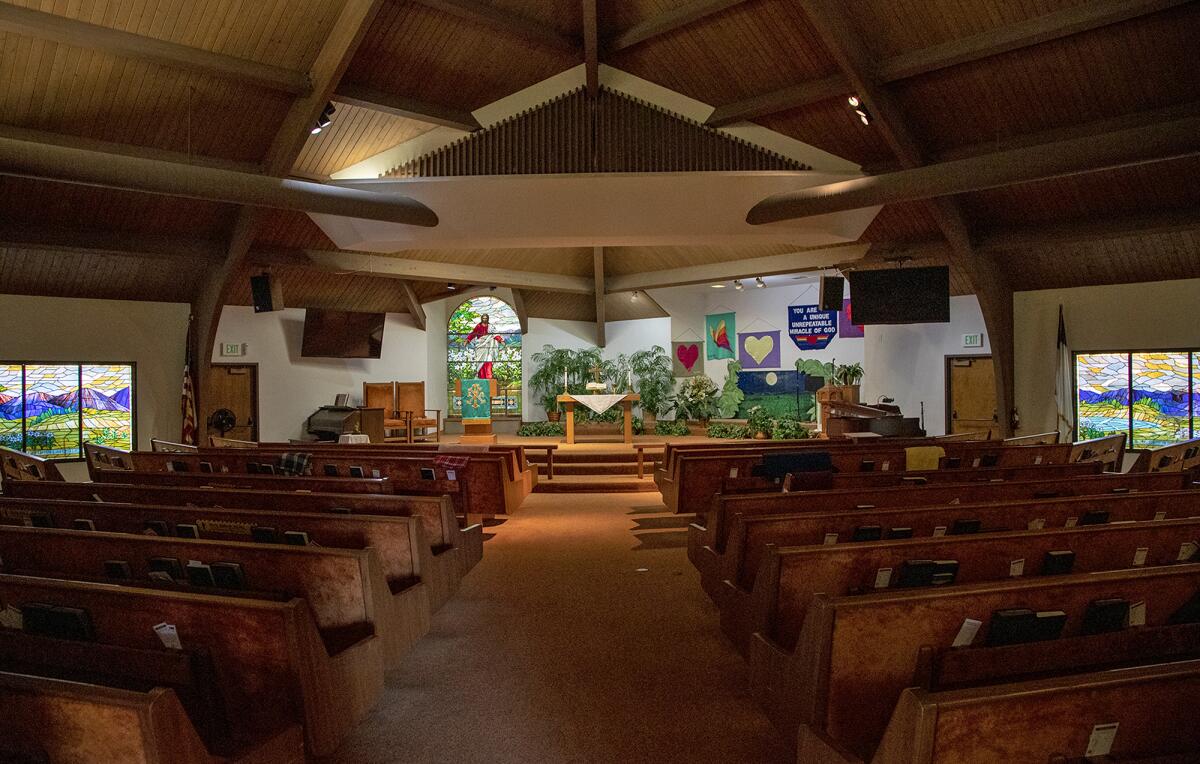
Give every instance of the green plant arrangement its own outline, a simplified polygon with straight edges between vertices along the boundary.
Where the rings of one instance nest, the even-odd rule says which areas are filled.
[[[810,437],[810,431],[802,425],[800,420],[789,418],[782,418],[774,420],[771,432],[771,439],[776,440],[806,439]]]
[[[676,406],[683,418],[692,420],[705,421],[711,418],[716,409],[716,402],[718,390],[713,380],[706,375],[700,374],[684,380],[676,396]]]
[[[722,439],[742,439],[750,437],[749,429],[745,426],[731,423],[718,422],[709,425],[706,431],[706,435],[711,438]]]
[[[636,390],[641,397],[641,407],[644,413],[656,418],[667,415],[675,406],[672,391],[674,384],[671,360],[666,350],[660,346],[655,346],[649,349],[635,352],[627,357],[619,356],[617,361],[618,372],[623,365],[634,377]]]
[[[838,367],[835,375],[836,380],[836,384],[845,386],[856,385],[860,383],[864,375],[864,370],[861,363],[855,363]]]
[[[553,422],[528,422],[522,424],[516,434],[520,437],[537,437],[560,436],[565,435],[565,429],[563,423]]]
[[[796,372],[812,377],[820,377],[824,379],[827,384],[834,384],[835,367],[832,362],[827,363],[814,359],[798,359],[795,363]]]
[[[689,435],[690,431],[686,422],[682,420],[677,419],[675,420],[660,420],[656,421],[654,429],[654,434],[660,436],[682,436]]]
[[[772,431],[773,421],[768,410],[761,406],[753,406],[748,413],[746,430],[747,429],[751,437],[759,437],[764,438],[770,435]]]
[[[744,392],[738,387],[738,378],[743,366],[737,360],[727,363],[727,373],[717,405],[718,412],[722,418],[732,418],[736,416],[739,407],[745,397]]]

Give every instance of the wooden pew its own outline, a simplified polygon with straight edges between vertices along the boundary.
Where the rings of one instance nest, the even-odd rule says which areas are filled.
[[[791,649],[816,593],[838,596],[894,589],[905,560],[954,560],[957,564],[956,585],[1043,575],[1044,562],[1049,552],[1066,551],[1074,553],[1073,573],[1084,573],[1133,567],[1140,550],[1145,549],[1142,566],[1155,567],[1196,559],[1193,542],[1200,537],[1200,516],[1186,519],[1118,523],[1067,528],[919,538],[904,540],[789,547],[767,547],[752,590],[728,589],[721,618],[723,630],[744,656],[748,652],[751,633],[768,631],[782,647]],[[1014,575],[1012,565],[1020,559],[1020,575]]]
[[[846,596],[817,595],[811,603],[798,636],[774,631],[755,633],[751,643],[751,690],[775,724],[789,736],[795,735],[801,722],[822,731],[860,758],[868,759],[876,748],[903,689],[911,685],[923,648],[936,655],[948,650],[968,617],[985,623],[970,650],[986,651],[1000,648],[983,647],[992,612],[1017,607],[1041,611],[1061,611],[1068,615],[1061,639],[1079,638],[1084,612],[1092,601],[1114,597],[1144,603],[1146,627],[1164,627],[1173,614],[1195,597],[1200,585],[1200,563],[1169,566],[895,591]],[[794,653],[784,645],[792,640],[797,645]]]
[[[1200,726],[1195,724],[1195,703],[1200,694],[1200,660],[1189,660],[942,692],[910,687],[901,693],[876,753],[868,760],[874,764],[944,764],[973,761],[1052,762],[1084,761],[1096,725],[1116,725],[1116,734],[1109,755],[1091,760],[1172,764],[1195,763],[1200,746]],[[798,764],[859,764],[864,761],[819,731],[803,725],[798,734]]]
[[[261,591],[305,599],[323,636],[331,646],[375,634],[381,639],[385,666],[394,667],[428,626],[428,601],[419,590],[392,592],[375,549],[349,549],[208,539],[191,539],[146,535],[136,528],[132,533],[19,527],[0,524],[0,557],[5,572],[83,580],[101,580],[122,585],[147,586],[150,560],[157,557],[175,558],[183,566],[190,560],[237,563],[241,566],[249,593]],[[120,560],[129,563],[131,578],[125,582],[105,577],[105,561]],[[199,586],[185,586],[183,590],[206,594],[214,590]],[[240,596],[236,591],[221,590],[226,596]]]
[[[1141,453],[1130,471],[1168,472],[1187,472],[1200,468],[1200,438]]]
[[[6,486],[10,482],[52,480],[60,481],[64,479],[55,462],[4,447],[0,447],[0,473]]]
[[[296,598],[284,602],[244,597],[228,597],[3,574],[0,578],[0,603],[19,606],[29,602],[81,608],[89,612],[98,643],[145,649],[163,648],[154,628],[159,623],[175,624],[184,649],[205,649],[212,655],[228,714],[256,739],[265,730],[283,729],[297,723],[303,727],[308,752],[317,756],[331,753],[372,706],[382,691],[382,658],[378,640],[370,637],[331,655],[320,636],[307,603]]]
[[[303,734],[297,725],[287,726],[254,745],[226,755],[215,755],[206,748],[173,690],[161,688],[127,689],[0,671],[0,706],[6,710],[0,717],[0,757],[6,754],[16,761],[97,762],[120,764],[299,764],[304,761]]]
[[[288,491],[358,494],[392,494],[392,488],[387,478],[295,477],[274,475],[252,474],[180,472],[146,472],[130,470],[113,470],[98,472],[99,482],[110,482],[131,485],[241,488],[251,490]]]
[[[1182,490],[1192,485],[1190,478],[1183,474],[1155,474],[1147,473],[1105,474],[1065,479],[1021,482],[943,484],[864,490],[842,490],[713,497],[711,509],[705,517],[690,525],[688,531],[688,557],[704,577],[714,577],[719,573],[720,557],[725,551],[731,517],[741,514],[746,517],[807,512],[831,512],[892,507],[908,507],[1004,501],[1017,501],[1144,491]]]
[[[1012,531],[1061,528],[1076,524],[1090,512],[1103,512],[1107,522],[1122,522],[1173,519],[1200,516],[1200,491],[1145,492],[1038,500],[859,510],[827,513],[818,512],[733,518],[724,553],[720,555],[720,591],[715,598],[721,607],[733,589],[749,594],[768,545],[779,548],[853,541],[855,532],[862,528],[878,527],[885,537],[892,528],[910,528],[913,538],[932,537],[941,527],[945,533],[958,520],[977,521],[982,532]]]
[[[482,559],[483,543],[482,525],[472,525],[460,530],[447,497],[407,497],[391,495],[296,493],[228,489],[86,483],[31,483],[12,485],[12,496],[20,498],[110,502],[136,504],[225,508],[305,514],[345,516],[348,510],[351,517],[363,515],[419,518],[431,550],[425,581],[430,584],[430,607],[436,611],[457,591],[462,579]]]

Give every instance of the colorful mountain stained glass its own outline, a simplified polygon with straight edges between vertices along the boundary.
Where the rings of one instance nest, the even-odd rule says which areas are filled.
[[[82,457],[81,443],[92,442],[128,449],[132,447],[134,426],[133,401],[134,367],[129,365],[27,364],[0,364],[0,445],[50,459],[77,459]]]
[[[1076,355],[1077,405],[1078,437],[1082,440],[1129,431],[1129,355],[1124,353],[1095,353]]]
[[[1130,448],[1152,449],[1187,440],[1193,436],[1196,415],[1200,413],[1194,392],[1200,392],[1197,377],[1200,373],[1200,353],[1169,351],[1148,351],[1129,353],[1103,353],[1077,354],[1076,359],[1078,437],[1084,439],[1122,432],[1130,436]]]

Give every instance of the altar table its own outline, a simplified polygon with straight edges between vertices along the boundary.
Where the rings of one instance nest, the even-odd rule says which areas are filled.
[[[632,419],[632,407],[633,403],[640,401],[640,395],[635,393],[617,395],[577,395],[564,394],[557,396],[557,402],[565,406],[565,418],[566,444],[575,444],[575,432],[574,409],[576,402],[587,406],[590,402],[603,405],[596,413],[601,413],[614,405],[621,405],[623,409],[623,441],[627,444],[632,444],[633,440]],[[588,406],[594,410],[596,406]]]

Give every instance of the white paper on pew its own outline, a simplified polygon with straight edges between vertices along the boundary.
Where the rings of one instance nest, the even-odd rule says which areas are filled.
[[[1132,563],[1134,567],[1144,566],[1148,555],[1148,547],[1139,547],[1136,551]]]
[[[1127,618],[1127,626],[1146,626],[1146,601],[1139,601],[1130,605]]]
[[[157,581],[165,583],[175,583],[174,579],[167,572],[159,570],[149,571],[148,578],[153,581]]]
[[[1021,558],[1010,561],[1010,566],[1009,573],[1010,577],[1019,577],[1023,576],[1025,563],[1025,558]]]
[[[952,644],[952,647],[965,647],[972,644],[982,624],[980,620],[968,618],[965,619]]]
[[[1167,515],[1166,511],[1159,511],[1155,513],[1155,514],[1153,519],[1157,521],[1166,519]]]
[[[447,480],[452,481],[457,481],[456,470],[447,470],[446,474],[447,476]]]
[[[731,467],[729,473],[729,478],[734,479],[738,477],[738,467]]]
[[[1119,723],[1114,723],[1094,725],[1089,740],[1087,749],[1084,757],[1092,757],[1107,756],[1111,751],[1116,736]]]
[[[1070,528],[1075,527],[1078,521],[1078,517],[1068,517],[1065,524],[1065,528]]]
[[[153,628],[165,647],[169,649],[182,650],[182,645],[179,639],[175,625],[163,622],[156,625]]]
[[[887,460],[882,463],[882,471],[889,471],[890,469],[890,460]]]
[[[980,465],[981,461],[979,457],[977,457],[973,460],[972,465],[973,468],[978,468]]]
[[[1177,559],[1177,561],[1181,562],[1190,560],[1200,548],[1200,542],[1192,541],[1181,543],[1181,545]]]
[[[890,581],[893,568],[880,568],[877,572],[874,585],[876,589],[881,589],[886,588],[890,585]]]
[[[378,480],[381,476],[380,470],[376,469],[372,469],[372,477]]]
[[[104,501],[98,494],[92,493],[92,497],[95,503],[104,503]]]
[[[832,545],[837,544],[839,533],[824,533],[823,545]]]
[[[1039,455],[1035,457],[1034,465],[1041,465],[1043,462],[1043,457]]]
[[[946,535],[947,527],[945,526],[936,526],[932,533],[933,537],[941,537]]]
[[[1045,518],[1035,518],[1028,523],[1027,529],[1032,531],[1044,529],[1045,525]]]
[[[19,630],[23,629],[23,614],[19,609],[11,605],[9,605],[0,610],[0,627]]]

